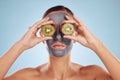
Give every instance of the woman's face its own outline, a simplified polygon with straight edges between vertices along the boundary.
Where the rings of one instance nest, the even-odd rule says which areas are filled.
[[[62,12],[55,12],[47,15],[51,21],[52,20],[54,23],[54,24],[56,31],[53,35],[52,38],[54,39],[48,40],[46,41],[48,49],[50,55],[58,57],[60,57],[64,56],[69,53],[72,48],[72,42],[73,44],[72,40],[62,37],[65,35],[61,32],[61,26],[62,22],[66,20],[65,16],[68,15],[66,13],[61,11]]]

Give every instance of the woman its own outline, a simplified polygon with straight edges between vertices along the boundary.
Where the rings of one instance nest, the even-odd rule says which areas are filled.
[[[94,36],[76,16],[67,8],[63,6],[56,6],[47,10],[43,17],[43,19],[35,23],[20,40],[13,45],[5,54],[5,55],[0,58],[0,80],[119,80],[120,78],[120,71],[119,73],[120,67],[120,63],[112,54],[103,44],[99,39]],[[43,65],[41,65],[36,68],[28,68],[20,70],[8,77],[4,77],[7,72],[11,66],[20,55],[24,51],[31,48],[40,43],[42,42],[44,41],[46,42],[49,54],[49,62]],[[70,52],[72,48],[73,41],[75,41],[92,50],[96,53],[96,54],[101,60],[106,67],[109,73],[108,73],[105,71],[100,67],[96,65],[85,66],[79,65],[81,64],[76,64],[70,61]],[[37,37],[36,34],[36,33],[43,25],[55,25],[52,27],[55,27],[55,31],[54,34],[51,35],[53,36],[47,37],[43,34],[45,33],[41,33],[41,37]],[[75,32],[70,35],[66,35],[61,29],[62,28],[64,24],[72,24],[75,30]]]

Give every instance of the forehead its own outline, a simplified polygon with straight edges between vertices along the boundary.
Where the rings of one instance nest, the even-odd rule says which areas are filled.
[[[66,15],[70,17],[70,13],[69,15],[66,11],[54,11],[50,13],[45,17],[49,17],[49,19],[53,21],[55,24],[59,24],[65,20],[66,20]]]
[[[65,16],[68,15],[62,12],[58,12],[56,13],[50,14],[47,16],[51,19],[49,20],[53,20],[55,23],[59,23],[66,19]]]

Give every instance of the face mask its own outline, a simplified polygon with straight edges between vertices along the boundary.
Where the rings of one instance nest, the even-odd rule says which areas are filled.
[[[43,27],[47,26],[47,28],[46,29],[42,29],[42,30],[48,32],[46,33],[50,33],[49,36],[52,36],[53,39],[49,40],[46,41],[49,53],[50,53],[50,55],[58,57],[60,57],[64,56],[68,54],[72,48],[73,43],[72,40],[62,37],[66,34],[72,34],[72,31],[71,33],[68,31],[73,30],[73,27],[71,24],[66,24],[62,25],[61,23],[65,20],[67,20],[65,18],[66,14],[62,12],[56,12],[58,13],[49,14],[48,16],[50,19],[51,20],[56,24],[52,25],[46,25]],[[69,26],[72,26],[72,27],[69,28]],[[49,31],[54,31],[52,32]],[[50,28],[51,27],[53,28]]]

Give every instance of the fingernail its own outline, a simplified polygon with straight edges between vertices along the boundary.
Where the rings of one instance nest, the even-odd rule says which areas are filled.
[[[45,37],[48,39],[52,39],[52,37]]]
[[[68,15],[65,16],[67,17],[65,18],[70,19]]]
[[[62,36],[65,38],[67,38],[67,36]]]

